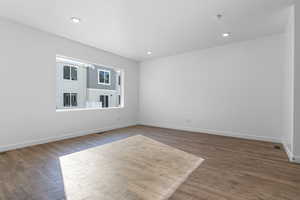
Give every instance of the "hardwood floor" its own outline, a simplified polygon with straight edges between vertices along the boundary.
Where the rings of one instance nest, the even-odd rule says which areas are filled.
[[[21,200],[26,199],[42,200],[47,199],[55,200],[65,199],[65,189],[59,161],[59,157],[101,145],[135,135],[143,135],[165,144],[206,159],[176,191],[169,200],[290,200],[296,200],[300,199],[300,165],[289,163],[285,152],[281,149],[275,149],[273,143],[261,142],[197,133],[150,127],[142,126],[137,126],[111,131],[101,134],[93,134],[76,138],[40,145],[7,152],[0,154],[0,200],[13,199]]]
[[[133,136],[117,141],[64,156],[60,157],[60,164],[63,177],[65,193],[68,199],[77,200],[85,199],[90,200],[98,199],[105,200],[119,199],[138,200],[164,200],[169,198],[174,192],[186,179],[204,160],[201,158],[156,141],[141,135]]]

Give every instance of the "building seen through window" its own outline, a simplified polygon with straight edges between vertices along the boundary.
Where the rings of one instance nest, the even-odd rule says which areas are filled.
[[[92,64],[85,63],[70,59],[67,59],[63,57],[56,57],[56,109],[63,109],[86,108],[106,108],[119,107],[123,104],[121,103],[122,97],[121,70],[110,67],[100,65]]]

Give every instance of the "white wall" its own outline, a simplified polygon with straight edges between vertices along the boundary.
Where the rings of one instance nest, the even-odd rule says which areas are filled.
[[[68,40],[61,38],[17,24],[4,20],[0,20],[0,59],[1,63],[0,72],[0,93],[1,97],[0,112],[0,151],[7,149],[38,142],[42,142],[56,138],[63,138],[70,134],[74,135],[85,134],[95,131],[136,124],[138,108],[138,84],[139,68],[136,62]],[[94,110],[63,112],[56,112],[56,54],[63,55],[104,65],[117,67],[123,69],[125,74],[125,107],[121,109]]]
[[[271,141],[281,141],[283,128],[282,124],[283,102],[283,73],[285,62],[285,44],[284,35],[277,35],[254,40],[203,50],[148,61],[141,63],[140,74],[140,123],[150,125],[196,131],[200,131]]]
[[[289,15],[288,22],[286,27],[285,38],[286,47],[285,52],[286,60],[285,69],[283,74],[284,78],[283,84],[284,88],[283,99],[283,137],[282,139],[290,159],[292,159],[293,155],[293,149],[294,127],[294,44],[295,40],[294,25],[295,22],[294,17],[294,6],[289,7]]]
[[[299,70],[300,64],[300,13],[300,3],[299,1],[295,1],[295,44],[294,53],[295,55],[294,60],[295,64],[294,71],[294,145],[293,147],[295,160],[300,163],[300,68]]]

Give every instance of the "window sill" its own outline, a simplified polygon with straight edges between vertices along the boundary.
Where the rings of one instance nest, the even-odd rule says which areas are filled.
[[[102,108],[73,108],[67,109],[69,108],[65,109],[56,109],[56,112],[65,112],[80,111],[95,110],[101,110],[105,111],[109,110],[122,109],[125,107],[123,106],[121,106],[119,107]]]
[[[110,86],[112,84],[108,83],[102,83],[98,82],[98,85]]]

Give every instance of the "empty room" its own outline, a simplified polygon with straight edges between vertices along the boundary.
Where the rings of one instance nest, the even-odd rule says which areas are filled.
[[[0,9],[0,200],[300,200],[300,68],[300,25],[300,2],[294,0],[82,0],[0,0]]]

